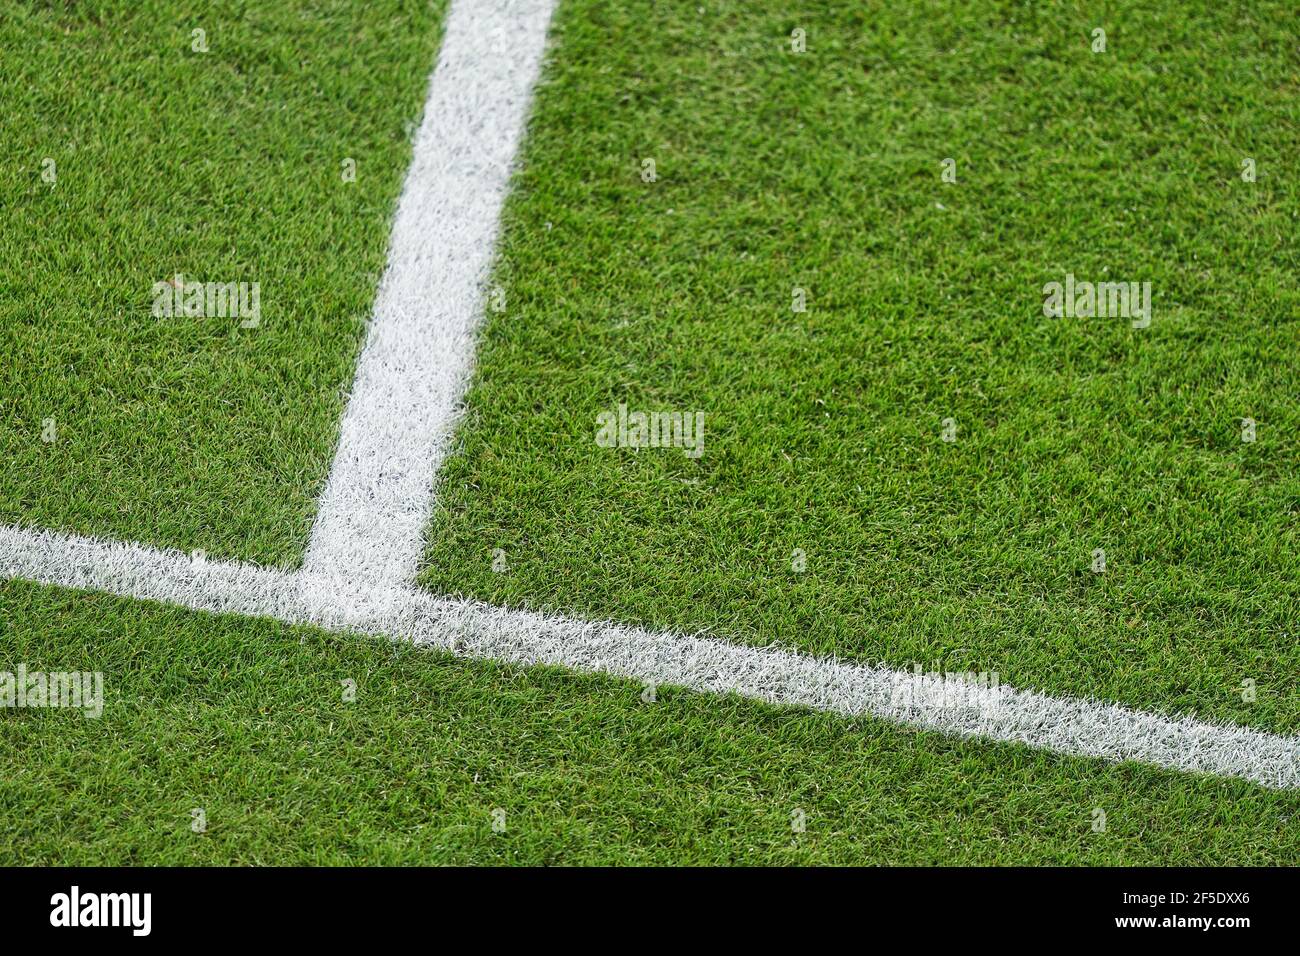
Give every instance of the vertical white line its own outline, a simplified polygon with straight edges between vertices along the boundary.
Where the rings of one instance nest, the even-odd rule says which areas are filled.
[[[512,162],[525,125],[532,88],[540,72],[548,25],[556,0],[453,0],[393,227],[387,270],[380,284],[373,315],[304,564],[307,580],[380,586],[400,585],[413,579],[424,547],[424,531],[431,513],[434,478],[448,447],[472,367],[476,333]]]

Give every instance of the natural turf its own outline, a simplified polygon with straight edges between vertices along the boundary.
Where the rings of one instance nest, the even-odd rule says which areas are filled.
[[[507,310],[489,313],[468,417],[443,475],[423,583],[436,590],[895,664],[999,671],[1003,681],[1293,732],[1300,728],[1296,461],[1296,137],[1300,58],[1283,4],[1221,5],[1195,15],[1148,1],[1094,20],[1070,5],[822,3],[816,15],[770,13],[749,3],[561,2],[498,266]],[[0,863],[1292,863],[1300,850],[1299,797],[1248,784],[1090,761],[663,688],[651,704],[627,681],[462,661],[385,642],[0,581],[0,667],[104,672],[105,715],[0,708]],[[0,321],[8,346],[0,373],[0,519],[287,565],[300,557],[332,448],[436,39],[441,4],[21,4],[0,0],[6,165],[0,177]],[[1136,331],[1123,319],[1043,319],[1041,285],[1066,274],[1153,282],[1154,322]],[[149,316],[151,284],[178,270],[192,278],[262,282],[263,325]],[[706,411],[705,455],[598,448],[595,414],[617,406]],[[1089,31],[1106,26],[1109,52],[1089,53]],[[205,27],[211,53],[189,53],[192,28]],[[1244,415],[1259,420],[1258,442],[1238,441]],[[808,312],[790,312],[792,287],[808,289]],[[1104,576],[1086,570],[1094,547],[1108,552]],[[359,159],[355,185],[338,177],[344,156]],[[54,188],[39,179],[44,156],[59,163]],[[943,158],[957,159],[957,184],[940,182]],[[1239,180],[1242,157],[1256,159],[1258,182]],[[40,442],[44,417],[56,418],[59,441]],[[189,831],[194,807],[207,811],[207,833]],[[807,30],[808,52],[790,52],[794,28]],[[1242,678],[1258,681],[1257,702],[1240,699]],[[645,157],[656,158],[657,183],[638,177]],[[939,440],[950,416],[960,440]]]
[[[103,670],[107,704],[99,720],[66,711],[0,711],[0,863],[276,863],[1287,863],[1300,854],[1300,797],[1247,784],[1053,756],[1016,746],[961,742],[884,725],[660,688],[655,703],[643,703],[636,684],[539,668],[527,670],[460,661],[400,645],[15,583],[0,584],[0,646],[31,668]],[[206,810],[207,832],[190,831],[194,808]],[[1095,808],[1106,811],[1106,832],[1092,832]],[[343,680],[356,681],[356,701],[343,702]],[[806,833],[791,830],[796,809],[806,815]],[[505,832],[492,831],[495,809],[505,810]]]
[[[1287,6],[1219,4],[1195,14],[1160,1],[1092,17],[1071,4],[831,4],[819,14],[768,12],[749,4],[569,1],[559,10],[553,62],[539,96],[498,267],[509,307],[489,317],[459,452],[444,469],[424,584],[481,598],[890,663],[999,673],[1005,682],[1294,732],[1300,729],[1300,583],[1296,438],[1300,431],[1296,151],[1300,60]],[[1152,282],[1155,317],[1145,330],[1123,318],[1045,319],[1041,288],[1066,276]],[[596,444],[596,415],[625,401],[632,409],[705,411],[705,451],[604,449]],[[1090,52],[1090,31],[1108,29],[1107,53]],[[1259,421],[1256,443],[1241,442],[1241,417]],[[793,287],[807,289],[807,313],[791,312]],[[806,30],[807,53],[791,52],[792,29]],[[957,183],[941,182],[942,160],[956,159]],[[1258,181],[1241,181],[1242,158],[1255,159]],[[1094,548],[1107,553],[1105,574],[1089,571]],[[943,419],[956,419],[958,441],[941,441]],[[658,181],[640,178],[644,158],[655,159]],[[806,551],[807,571],[792,571],[793,549]],[[1243,701],[1242,680],[1257,682],[1257,701]],[[493,573],[499,547],[509,571]]]
[[[437,45],[442,2],[279,2],[271,4],[128,2],[37,4],[0,0],[0,66],[4,167],[0,175],[0,317],[5,349],[0,375],[0,522],[51,527],[280,564],[295,564],[302,553],[331,455],[363,328],[385,260],[389,225]],[[238,318],[154,318],[152,285],[179,272],[189,280],[261,283],[261,326],[242,330]],[[193,29],[206,30],[207,54],[191,50]],[[356,159],[356,182],[344,183],[342,162]],[[54,418],[56,442],[42,442],[43,421]],[[55,183],[40,178],[46,157],[55,160]]]

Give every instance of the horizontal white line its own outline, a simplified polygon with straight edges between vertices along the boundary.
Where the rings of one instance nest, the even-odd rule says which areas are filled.
[[[386,272],[380,285],[331,471],[323,493],[303,567],[309,572],[389,584],[409,584],[417,570],[432,504],[433,483],[454,429],[473,362],[476,333],[512,162],[523,130],[532,88],[539,72],[554,0],[454,0],[447,14],[442,45],[430,83],[422,121],[393,224]]]
[[[1168,769],[1244,778],[1272,788],[1300,788],[1300,740],[1246,728],[1164,716],[1087,699],[1061,698],[1003,687],[1000,696],[978,709],[900,705],[899,688],[917,699],[933,687],[928,678],[900,670],[857,665],[783,651],[540,614],[439,597],[407,587],[364,588],[336,576],[268,570],[245,564],[194,560],[184,554],[55,533],[0,527],[0,577],[94,590],[214,612],[228,612],[409,640],[464,656],[526,665],[543,664],[714,693],[731,693],[779,705],[794,705],[849,715],[868,714],[899,723],[961,736],[1019,743],[1068,755],[1136,761]]]

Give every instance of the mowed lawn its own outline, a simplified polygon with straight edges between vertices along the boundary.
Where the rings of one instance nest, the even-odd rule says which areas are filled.
[[[0,327],[5,335],[0,385],[0,522],[56,528],[276,564],[295,564],[305,547],[375,288],[384,266],[390,222],[436,52],[443,2],[306,0],[253,4],[123,0],[55,4],[0,1],[0,99],[4,104],[0,204]],[[185,282],[259,283],[260,326],[246,330],[237,317],[155,317],[153,287],[179,273]],[[343,180],[347,159],[355,161],[355,182]]]
[[[0,863],[131,864],[531,863],[535,864],[878,863],[917,864],[1164,864],[1293,863],[1300,852],[1300,796],[1245,783],[1061,757],[1016,746],[964,742],[867,720],[852,720],[661,687],[650,704],[638,684],[541,668],[522,669],[468,662],[395,644],[25,584],[0,584],[0,646],[28,664],[105,672],[105,713],[96,720],[71,711],[0,711]],[[204,811],[205,833],[193,833],[194,810]],[[1105,813],[1105,832],[1093,832],[1098,809]],[[346,702],[344,681],[355,682],[355,701]]]
[[[489,314],[459,454],[444,468],[424,583],[439,591],[900,666],[997,673],[1004,682],[1294,733],[1300,730],[1300,403],[1300,167],[1300,49],[1286,4],[1132,3],[1101,17],[1072,4],[829,3],[807,12],[769,12],[752,4],[570,1],[561,6],[548,84],[541,89],[498,264],[507,309]],[[631,410],[705,412],[704,452],[598,445],[597,416],[624,403]],[[1045,318],[1043,286],[1067,279],[1151,283],[1150,327],[1122,318]],[[1106,52],[1092,52],[1095,27],[1106,29]],[[1254,442],[1242,441],[1244,417],[1256,421]],[[1105,573],[1091,571],[1095,550],[1105,551]]]
[[[1218,8],[1197,20],[1158,3],[1113,15],[1105,55],[1088,51],[1091,22],[1071,7],[822,5],[824,13],[774,15],[746,4],[561,1],[496,269],[504,311],[489,311],[467,417],[442,476],[422,584],[439,591],[907,666],[999,671],[1003,681],[1296,732],[1295,387],[1296,51],[1283,7]],[[1300,855],[1299,796],[1246,783],[1073,758],[678,690],[549,669],[494,666],[388,642],[17,582],[0,582],[0,668],[102,671],[105,713],[0,709],[0,863],[553,863],[1288,864]],[[198,8],[8,4],[0,24],[8,124],[20,158],[4,169],[0,323],[14,343],[0,372],[0,519],[293,566],[300,557],[331,452],[437,39],[441,5],[391,3]],[[151,317],[150,287],[178,270],[193,278],[262,282],[262,324]],[[1154,321],[1043,318],[1041,286],[1066,275],[1153,282]],[[595,416],[618,407],[705,412],[704,454],[599,447]],[[206,23],[210,63],[193,59],[189,31]],[[44,156],[63,156],[54,188],[39,178]],[[1258,420],[1257,441],[1240,442],[1240,417]],[[357,182],[340,181],[341,158],[357,158]],[[56,417],[58,441],[41,442],[43,418]],[[1239,179],[1242,156],[1257,162],[1255,183]],[[1088,570],[1096,547],[1107,551],[1105,574]],[[941,181],[943,159],[956,159],[957,183]]]

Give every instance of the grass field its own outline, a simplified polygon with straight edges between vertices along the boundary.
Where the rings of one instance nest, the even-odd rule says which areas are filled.
[[[1295,732],[1300,728],[1299,476],[1295,473],[1300,297],[1296,231],[1297,52],[1283,16],[1227,5],[1193,19],[1155,3],[1127,11],[1104,56],[1089,52],[1087,21],[1069,5],[844,5],[807,23],[808,52],[790,53],[793,18],[732,6],[578,3],[562,6],[554,67],[541,93],[500,259],[513,308],[489,316],[462,454],[445,468],[425,583],[434,589],[755,641],[898,665],[939,660],[955,670],[996,671],[1011,682]],[[1044,319],[1043,283],[1106,273],[1153,282],[1153,325],[1134,330],[1125,319]],[[618,406],[706,411],[705,452],[608,450],[594,444],[596,414]],[[1243,154],[1268,173],[1249,185],[1237,177]],[[1258,420],[1257,442],[1240,441],[1242,416]],[[807,289],[807,313],[791,313],[793,286]],[[491,549],[505,550],[510,574],[492,573]],[[656,158],[657,183],[638,177],[642,157]],[[1197,119],[1199,96],[1219,105],[1215,119]],[[940,181],[945,157],[957,159],[957,183]],[[1242,678],[1262,689],[1253,705],[1241,701]],[[942,419],[956,419],[958,442],[941,441]],[[1106,574],[1089,571],[1094,548],[1107,552]],[[791,571],[793,549],[806,552],[806,573]]]
[[[961,742],[868,720],[854,721],[660,688],[652,705],[634,684],[537,668],[525,670],[461,662],[444,655],[229,617],[209,617],[137,602],[8,584],[0,594],[4,644],[24,660],[106,671],[107,693],[103,718],[53,711],[6,718],[0,749],[0,858],[9,863],[561,863],[1228,864],[1293,862],[1300,850],[1297,797],[1248,784],[1058,757],[1018,747]],[[206,810],[207,832],[192,833],[192,809]],[[1107,811],[1106,833],[1090,829],[1096,807]],[[357,701],[344,703],[341,681],[356,680]],[[792,814],[801,809],[807,830],[793,835]],[[504,833],[492,829],[497,809],[506,810]]]
[[[273,564],[295,564],[305,546],[385,252],[392,210],[410,153],[409,126],[417,117],[437,45],[440,3],[182,4],[159,0],[78,4],[27,4],[4,0],[0,27],[6,163],[0,178],[0,284],[6,360],[0,367],[0,520],[150,542]],[[261,327],[243,330],[238,319],[195,318],[160,321],[151,315],[152,286],[179,273],[195,281],[260,282]],[[192,29],[204,29],[208,53],[192,52]],[[343,183],[341,163],[358,159],[356,182]],[[53,418],[57,443],[40,442],[44,420]],[[54,184],[41,179],[44,159],[54,160]]]
[[[502,307],[487,310],[466,416],[441,474],[420,585],[438,593],[893,666],[995,672],[1010,685],[1300,734],[1297,411],[1300,52],[1285,4],[1223,4],[1197,13],[1154,0],[1099,14],[1072,4],[821,4],[815,13],[733,3],[561,0],[504,221],[494,277]],[[653,703],[629,680],[476,662],[367,638],[0,580],[0,671],[12,664],[104,672],[105,714],[0,710],[0,863],[536,863],[1281,864],[1300,855],[1300,795],[1248,783],[1079,758],[662,687]],[[6,161],[0,180],[0,321],[8,348],[0,373],[0,524],[44,527],[291,567],[301,561],[355,366],[444,13],[442,3],[90,4],[79,7],[0,0]],[[262,322],[150,316],[150,287],[178,271],[200,280],[261,282]],[[1067,276],[1152,283],[1152,320],[1044,317],[1042,288]],[[703,450],[602,448],[596,416],[617,407],[704,412]],[[1106,27],[1106,52],[1089,49],[1094,27]]]

